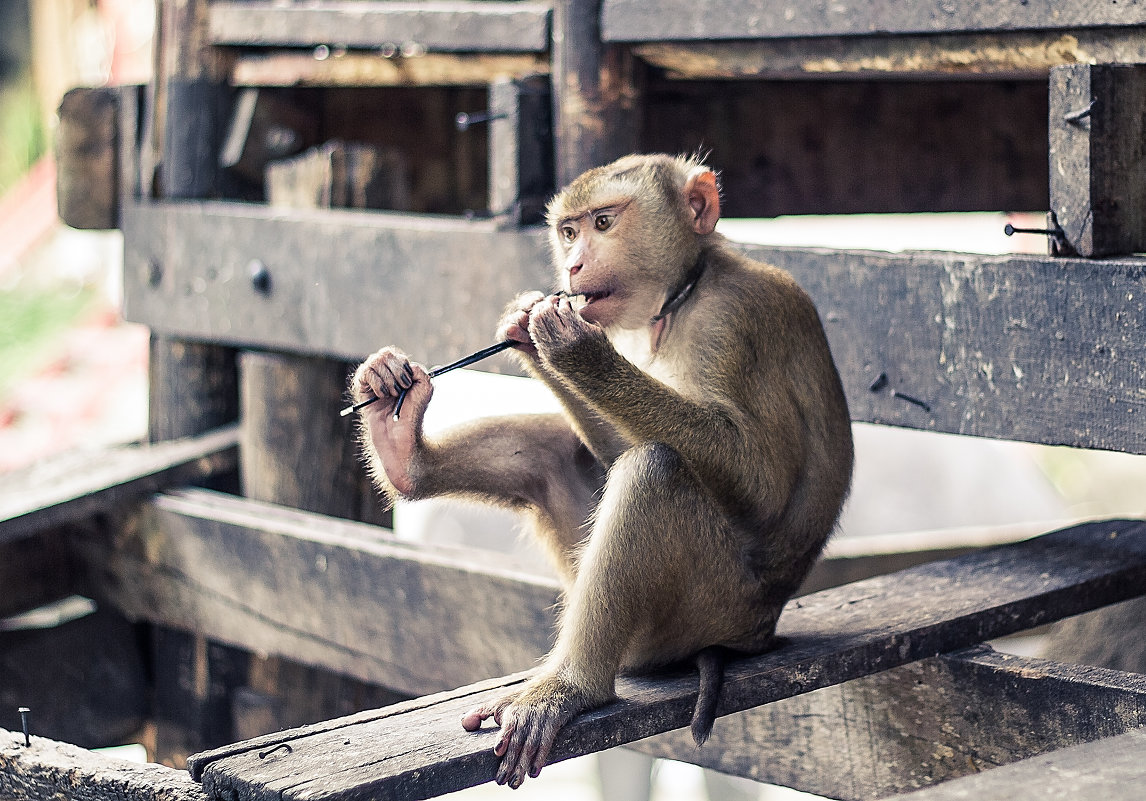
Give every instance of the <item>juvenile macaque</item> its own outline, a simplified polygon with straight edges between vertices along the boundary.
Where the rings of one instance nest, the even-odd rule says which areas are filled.
[[[359,367],[352,386],[357,399],[380,398],[363,411],[363,440],[379,484],[392,500],[451,494],[478,498],[526,511],[564,581],[565,595],[556,644],[532,679],[494,704],[467,712],[461,726],[473,732],[490,716],[500,725],[498,782],[516,787],[541,771],[560,728],[579,712],[611,701],[617,671],[637,671],[698,656],[702,686],[692,733],[701,743],[713,724],[722,650],[757,653],[768,648],[783,604],[796,590],[830,535],[849,487],[853,460],[850,421],[842,389],[816,309],[787,273],[741,256],[714,230],[720,213],[716,176],[696,159],[632,155],[580,176],[549,203],[548,214],[559,294],[525,293],[512,302],[499,323],[497,338],[514,340],[522,365],[558,395],[566,413],[480,420],[432,441],[422,436],[422,419],[433,390],[424,368],[393,348],[383,348]],[[409,390],[399,421],[391,418],[398,393]]]

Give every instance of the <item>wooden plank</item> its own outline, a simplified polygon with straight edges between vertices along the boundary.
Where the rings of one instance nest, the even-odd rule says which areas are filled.
[[[1146,10],[1136,4],[1086,0],[1031,0],[1019,4],[976,0],[958,3],[936,0],[891,5],[881,0],[856,0],[846,3],[793,3],[786,0],[658,0],[654,4],[641,0],[604,0],[602,4],[602,28],[605,41],[632,42],[846,36],[866,36],[876,34],[945,34],[957,32],[1039,30],[1141,26],[1146,24]]]
[[[545,205],[554,192],[554,169],[552,99],[548,79],[536,77],[524,81],[499,80],[491,84],[489,90],[489,112],[494,118],[489,121],[489,211],[496,216],[502,216],[518,225],[543,222]]]
[[[389,342],[403,343],[421,362],[444,363],[488,345],[502,307],[524,287],[548,286],[551,280],[543,234],[537,230],[499,231],[497,222],[349,211],[281,211],[249,204],[204,203],[136,205],[124,210],[125,247],[126,315],[134,321],[151,321],[154,329],[189,337],[274,349],[358,359]],[[248,280],[247,266],[255,259],[267,267],[273,284],[271,293],[258,293]],[[154,286],[146,280],[153,262],[162,265],[161,278]],[[414,309],[434,309],[432,316]]]
[[[976,801],[980,799],[1003,798],[1013,801],[1075,801],[1079,799],[1102,799],[1106,801],[1138,801],[1146,784],[1146,727],[1131,732],[1066,749],[913,793],[904,797],[902,801]]]
[[[600,21],[601,0],[556,0],[553,11],[552,66],[554,156],[557,186],[564,186],[588,169],[607,163],[638,149],[639,109],[642,101],[640,67],[627,48],[611,47],[603,42]]]
[[[724,772],[834,798],[861,801],[884,798],[997,767],[1061,748],[1123,733],[1146,723],[1146,676],[996,653],[986,645],[923,661],[720,718],[706,747],[698,750],[683,729],[636,743],[633,747],[658,757],[682,759]]]
[[[936,77],[1045,78],[1053,65],[1081,63],[1132,63],[1146,61],[1146,38],[1140,28],[1083,29],[928,35],[882,35],[713,41],[653,42],[634,45],[634,53],[643,60],[668,71],[670,79],[788,78],[850,76],[932,78]]]
[[[1022,629],[1142,592],[1146,585],[1146,522],[1106,521],[1060,531],[1035,539],[818,593],[790,602],[779,622],[780,647],[771,652],[728,664],[718,714],[724,715],[880,671]],[[498,734],[490,727],[475,735],[461,732],[458,719],[465,709],[505,690],[483,686],[463,689],[428,708],[390,710],[327,723],[318,730],[282,733],[191,760],[191,768],[211,793],[237,792],[243,799],[290,799],[425,798],[491,780],[497,760],[491,751]],[[618,683],[620,701],[576,718],[557,740],[553,762],[686,726],[695,702],[696,676],[687,670],[676,675],[626,678]],[[290,744],[273,758],[258,758],[259,751],[277,743]]]
[[[14,801],[41,801],[45,799],[69,799],[73,801],[159,801],[210,801],[207,793],[183,771],[151,763],[139,764],[85,750],[80,747],[33,736],[30,747],[25,747],[23,733],[0,730],[0,797]]]
[[[1053,68],[1051,72],[1049,109],[1051,206],[1067,240],[1060,249],[1068,253],[1096,257],[1146,251],[1146,150],[1141,145],[1146,136],[1146,65],[1098,65],[1080,64]]]
[[[531,666],[549,647],[557,589],[555,581],[526,574],[504,555],[466,549],[422,547],[395,541],[379,528],[199,490],[154,497],[122,543],[92,537],[75,545],[93,569],[95,597],[112,603],[131,617],[190,631],[256,652],[277,655],[412,694],[420,694]]]
[[[146,495],[169,487],[195,483],[218,473],[233,469],[237,464],[238,431],[236,426],[229,426],[201,436],[149,445],[128,445],[88,451],[73,451],[7,475],[0,489],[0,543],[21,539],[64,523],[78,521],[98,513],[110,512]]]
[[[385,43],[400,47],[415,42],[419,52],[436,51],[542,52],[548,48],[550,7],[543,3],[522,2],[427,0],[423,2],[376,2],[372,0],[317,0],[305,3],[255,2],[213,2],[210,9],[208,36],[212,44],[247,47],[256,46],[303,47],[321,45],[378,50]]]
[[[364,87],[373,86],[485,86],[496,80],[548,74],[550,66],[547,55],[530,53],[464,54],[428,53],[417,58],[402,58],[381,53],[366,53],[358,51],[334,52],[328,59],[316,60],[312,54],[293,51],[243,51],[234,58],[230,81],[236,86],[265,87],[300,86]]]
[[[1138,322],[1146,317],[1146,258],[1127,258],[1099,262],[1025,255],[991,256],[945,253],[890,254],[743,246],[748,255],[786,269],[809,291],[821,312],[855,420],[945,432],[1146,453],[1146,369]],[[285,213],[236,204],[138,205],[124,211],[127,317],[175,335],[356,359],[390,341],[406,347],[423,363],[443,363],[487,345],[500,308],[520,290],[550,286],[546,247],[540,230],[497,231],[495,223],[346,212]],[[257,258],[270,269],[276,290],[266,297],[245,286],[245,265]],[[164,264],[162,280],[154,286],[142,280],[152,262]],[[880,393],[868,390],[882,372],[889,383]],[[925,402],[926,409],[890,391]]]

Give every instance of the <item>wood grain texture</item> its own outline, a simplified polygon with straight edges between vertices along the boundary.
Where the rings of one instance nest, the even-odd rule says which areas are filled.
[[[817,593],[791,602],[779,621],[780,647],[766,654],[729,663],[718,714],[725,715],[918,660],[1139,593],[1146,584],[1146,522],[1110,521],[1075,527],[1032,540]],[[345,799],[366,798],[421,799],[492,779],[496,759],[490,750],[497,735],[490,727],[476,734],[462,733],[458,719],[464,710],[503,689],[483,687],[465,688],[430,706],[330,722],[317,732],[288,732],[228,750],[221,758],[197,756],[191,766],[211,793],[235,793],[239,799]],[[676,675],[625,678],[617,683],[620,701],[578,717],[559,737],[553,761],[624,743],[687,725],[696,696],[695,676],[688,671]],[[258,753],[274,742],[291,746],[260,759]]]
[[[459,54],[447,53],[429,53],[418,58],[388,58],[380,54],[357,51],[339,52],[324,61],[317,61],[311,53],[302,53],[292,50],[245,50],[237,54],[231,71],[231,83],[236,86],[269,87],[320,86],[329,87],[412,86],[486,86],[495,80],[549,74],[549,60],[544,54],[526,53]]]
[[[988,0],[953,2],[942,0],[890,4],[876,0],[852,0],[829,3],[797,3],[786,0],[664,0],[651,3],[641,0],[603,0],[602,25],[606,41],[649,41],[847,36],[865,36],[875,34],[940,34],[953,32],[1135,26],[1146,23],[1146,10],[1136,3],[1120,3],[1115,0],[1031,0],[1021,3],[1001,3]]]
[[[1011,656],[979,645],[968,650],[919,662],[745,711],[719,720],[707,745],[698,750],[683,729],[633,744],[637,749],[656,756],[686,760],[727,773],[840,799],[862,800],[883,798],[1007,764],[1060,748],[1119,734],[1146,724],[1146,676]]]
[[[67,522],[74,522],[101,512],[111,512],[147,495],[170,487],[193,483],[234,468],[238,462],[238,429],[231,426],[200,436],[150,445],[131,445],[71,452],[6,475],[0,487],[0,543],[24,538]]]
[[[1063,30],[1015,31],[988,33],[845,36],[742,40],[661,41],[636,44],[633,51],[642,59],[668,71],[670,77],[679,79],[730,78],[781,78],[847,76],[899,76],[916,78],[966,76],[1045,78],[1052,66],[1082,62],[1109,63],[1132,63],[1146,61],[1146,39],[1139,28],[1075,28]]]
[[[981,799],[1004,798],[1010,801],[1076,801],[1080,799],[1102,799],[1106,801],[1138,801],[1146,784],[1146,727],[1135,731],[1066,749],[913,793],[903,797],[902,801],[977,801]]]
[[[33,736],[31,748],[25,748],[23,734],[0,729],[0,797],[13,801],[42,801],[46,799],[66,799],[76,801],[209,801],[209,797],[200,785],[191,780],[186,772],[154,764],[138,764],[94,753],[75,746]]]
[[[1031,256],[987,256],[951,253],[893,254],[743,246],[748,255],[788,270],[811,295],[820,310],[855,420],[945,432],[1146,453],[1146,365],[1138,322],[1146,318],[1146,258],[1099,261]],[[127,317],[175,335],[356,359],[391,341],[409,350],[424,364],[443,363],[487,345],[499,311],[519,291],[551,285],[541,230],[497,231],[493,223],[346,212],[281,213],[236,203],[195,205],[137,205],[125,211]],[[245,284],[244,265],[257,258],[269,267],[276,290],[267,298]],[[154,286],[144,280],[153,261],[164,265],[162,280]],[[875,394],[868,389],[881,372],[888,375],[888,388]],[[892,389],[926,403],[927,409],[890,394]],[[470,271],[495,264],[475,281]]]
[[[425,2],[392,2],[320,0],[306,3],[256,2],[213,2],[210,9],[208,35],[212,44],[238,46],[277,46],[300,47],[322,45],[376,49],[386,42],[401,45],[413,42],[430,51],[471,51],[538,52],[547,50],[550,8],[547,4],[526,2],[457,2],[449,0],[429,0]]]
[[[555,581],[528,575],[505,556],[469,549],[439,548],[396,542],[377,527],[203,491],[190,491],[154,497],[135,525],[115,542],[92,538],[76,546],[94,568],[95,593],[131,617],[190,631],[252,651],[281,656],[411,694],[426,693],[531,666],[549,648],[557,590]]]

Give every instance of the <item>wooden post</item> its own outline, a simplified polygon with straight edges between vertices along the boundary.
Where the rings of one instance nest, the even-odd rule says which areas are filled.
[[[557,184],[563,187],[585,170],[639,149],[639,64],[625,47],[602,44],[600,33],[600,0],[558,0],[554,4],[552,26],[552,62],[555,156]]]
[[[152,114],[145,140],[159,148],[159,188],[164,199],[204,198],[214,192],[217,169],[218,114],[222,88],[215,80],[218,67],[203,35],[207,9],[206,0],[160,0]],[[153,760],[180,767],[188,754],[233,738],[230,702],[232,691],[246,680],[248,654],[212,643],[201,635],[157,627],[152,631],[156,729]],[[192,343],[152,334],[150,349],[149,384],[149,439],[154,442],[201,433],[238,419],[236,356],[233,349],[205,343]],[[154,176],[144,175],[145,187]],[[147,152],[140,160],[149,163]]]
[[[1049,115],[1050,156],[1050,204],[1065,235],[1066,244],[1058,248],[1063,254],[1097,257],[1146,251],[1146,123],[1146,65],[1100,65],[1074,64],[1052,68],[1050,78]]]
[[[512,80],[504,79],[490,85],[488,110],[494,118],[490,121],[489,142],[489,209],[495,215],[506,215],[513,224],[533,224],[541,221],[546,203],[554,191],[554,167],[552,113],[552,98],[548,82],[543,79]]]

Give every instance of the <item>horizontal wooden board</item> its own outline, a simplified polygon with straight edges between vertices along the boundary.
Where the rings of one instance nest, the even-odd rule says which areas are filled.
[[[209,40],[215,45],[312,47],[318,45],[376,49],[388,44],[400,46],[414,42],[425,51],[539,52],[548,49],[550,5],[544,3],[452,0],[426,0],[422,2],[378,2],[374,0],[315,0],[304,3],[261,2],[212,2],[209,8]]]
[[[1077,801],[1081,799],[1101,799],[1105,801],[1140,801],[1146,783],[1146,726],[1131,732],[1066,749],[913,793],[903,797],[902,801],[979,801],[983,799],[1006,799],[1010,801]]]
[[[207,793],[183,771],[151,763],[139,764],[93,752],[71,745],[33,736],[30,747],[25,747],[23,733],[0,730],[0,797],[8,801],[41,801],[45,799],[66,799],[76,801],[210,801]]]
[[[1116,735],[1146,724],[1146,676],[996,653],[984,645],[926,660],[745,711],[718,720],[707,746],[697,750],[686,729],[637,742],[633,747],[656,756],[690,761],[722,772],[835,798],[855,801],[884,798],[1028,758],[1060,748]]]
[[[960,648],[1140,593],[1146,586],[1146,522],[1108,521],[1079,526],[1031,540],[824,591],[790,602],[779,622],[780,647],[769,653],[729,663],[717,714],[725,715]],[[211,794],[235,792],[242,799],[421,799],[491,780],[496,760],[491,750],[497,735],[491,727],[471,735],[460,730],[459,717],[467,709],[505,690],[487,683],[432,699],[432,705],[400,706],[322,724],[318,729],[283,732],[192,758],[189,765]],[[618,682],[619,701],[576,718],[557,740],[553,762],[686,726],[696,699],[696,675],[684,672],[672,676],[628,677]],[[270,755],[266,751],[282,743],[290,745]],[[509,677],[504,685],[519,683],[522,677]]]
[[[846,36],[864,36],[876,34],[929,34],[1146,25],[1146,9],[1139,4],[1104,0],[1030,0],[1020,3],[1003,3],[986,0],[963,2],[936,0],[890,4],[881,0],[851,0],[847,2],[796,3],[787,0],[624,0],[602,0],[602,37],[607,41],[620,42]]]
[[[489,344],[502,309],[521,289],[550,285],[551,279],[541,232],[534,230],[501,231],[495,222],[389,213],[280,210],[250,203],[135,204],[124,209],[125,267],[125,316],[158,330],[184,338],[357,359],[388,343],[398,343],[425,364],[446,363]],[[270,278],[269,290],[261,293],[251,284],[249,266],[256,261],[264,265]]]
[[[950,253],[894,254],[743,246],[748,255],[787,269],[808,290],[820,309],[855,420],[945,432],[1144,453],[1146,445],[1146,363],[1139,323],[1146,318],[1146,258],[1095,261],[1024,255],[990,256]],[[134,205],[124,210],[126,316],[171,336],[356,359],[387,343],[397,343],[425,364],[444,363],[488,345],[501,308],[519,291],[552,285],[543,235],[539,229],[498,230],[494,223],[393,214],[346,212],[280,212],[254,205],[210,203]],[[246,266],[257,259],[271,274],[271,292],[262,294],[250,285]],[[889,377],[881,392],[868,390],[882,372]]]
[[[276,87],[466,86],[485,87],[496,80],[508,77],[516,78],[549,73],[549,60],[542,54],[523,53],[482,55],[430,53],[418,58],[388,58],[383,55],[353,51],[335,54],[318,62],[312,54],[293,51],[247,51],[236,57],[231,68],[231,84],[237,86]]]
[[[1146,61],[1146,35],[1138,28],[1079,29],[966,34],[842,36],[744,40],[658,41],[636,44],[633,51],[644,60],[667,71],[670,79],[827,77],[831,76],[924,77],[1045,78],[1050,68],[1058,65],[1080,63],[1133,63]]]
[[[7,475],[0,487],[0,543],[30,536],[41,530],[119,508],[126,502],[166,488],[195,482],[237,466],[238,428],[230,426],[202,436],[148,445],[129,445],[85,451],[73,451]]]
[[[385,529],[201,490],[157,496],[147,503],[134,525],[111,542],[96,535],[74,544],[93,570],[93,594],[133,617],[193,632],[249,650],[278,655],[414,695],[530,667],[549,648],[557,590],[556,581],[528,574],[505,555],[469,549],[423,546],[395,541]]]

